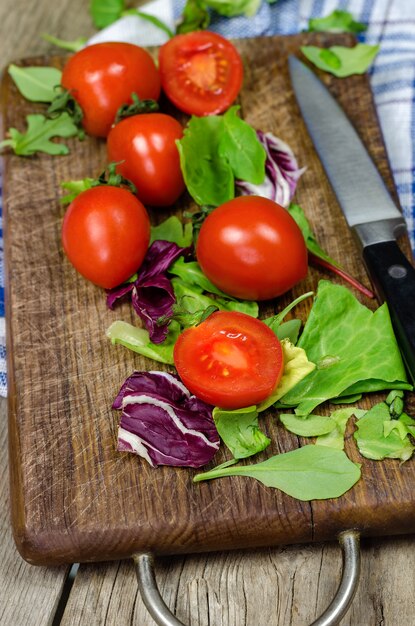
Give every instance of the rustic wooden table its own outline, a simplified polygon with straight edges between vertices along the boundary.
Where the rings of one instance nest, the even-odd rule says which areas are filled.
[[[334,544],[285,547],[275,549],[159,559],[156,574],[165,601],[183,623],[207,626],[258,626],[262,624],[303,625],[310,623],[325,609],[336,591],[341,571],[340,549]],[[138,593],[132,562],[115,562],[96,565],[81,565],[74,578],[69,575],[70,567],[36,568],[25,563],[16,552],[10,531],[7,462],[7,408],[5,400],[0,400],[0,445],[3,453],[0,457],[0,625],[7,626],[60,624],[121,626],[128,623],[150,626],[154,623],[145,608]],[[365,540],[362,546],[362,570],[359,589],[351,609],[340,624],[354,626],[415,624],[415,602],[413,592],[415,581],[415,551],[411,536],[391,539]],[[0,32],[1,64],[5,66],[11,60],[50,51],[50,47],[40,37],[41,33],[48,32],[66,40],[93,33],[85,0],[39,0],[35,3],[19,0],[0,0]]]

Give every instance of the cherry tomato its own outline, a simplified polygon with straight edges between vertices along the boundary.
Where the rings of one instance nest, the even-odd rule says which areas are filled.
[[[224,311],[218,311],[197,326],[187,329],[179,336],[174,349],[174,362],[179,375],[185,385],[194,395],[208,403],[226,409],[236,409],[256,404],[266,399],[278,384],[283,372],[283,354],[281,344],[272,330],[261,321],[243,313]]]
[[[184,190],[185,186],[181,171],[179,153],[175,142],[183,136],[183,129],[179,122],[171,116],[159,113],[145,113],[124,119],[113,127],[108,136],[107,143],[108,161],[118,163],[116,170],[134,183],[137,188],[137,196],[144,204],[154,206],[168,206],[174,203]]]
[[[140,266],[147,251],[150,238],[150,222],[146,210],[140,201],[130,192],[125,189],[109,186],[98,186],[82,192],[70,204],[64,217],[62,228],[62,241],[65,252],[73,266],[86,278],[96,284],[107,289],[113,288],[131,277]]]
[[[186,113],[201,116],[220,113],[228,108],[236,98],[241,88],[243,77],[243,65],[240,55],[232,43],[216,33],[205,31],[198,31],[175,36],[161,47],[159,53],[159,65],[162,87],[167,96],[175,106]]]
[[[212,282],[226,293],[235,297],[251,300],[264,300],[276,297],[287,291],[307,275],[307,248],[301,231],[287,210],[270,200],[257,196],[241,196],[222,205],[213,211],[203,222],[198,238],[196,252],[198,261],[203,271]]]
[[[153,60],[147,51],[133,44],[117,42],[111,42],[92,45],[82,49],[69,59],[64,68],[61,81],[62,86],[71,92],[83,111],[83,127],[88,134],[106,137],[113,123],[119,107],[123,104],[132,102],[131,95],[134,91],[141,99],[158,99],[160,94],[160,79],[158,71]]]

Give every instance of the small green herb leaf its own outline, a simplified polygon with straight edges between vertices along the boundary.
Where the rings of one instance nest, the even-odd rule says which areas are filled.
[[[121,17],[121,15],[124,9],[124,0],[91,0],[90,7],[90,13],[94,24],[96,28],[101,29],[111,24]]]
[[[237,115],[237,111],[241,108],[238,106],[233,106],[223,115],[224,131],[219,143],[219,153],[221,157],[229,162],[235,178],[247,181],[254,184],[259,184],[263,183],[265,176],[265,167],[266,153],[264,148],[258,140],[257,134],[254,129]]]
[[[56,94],[55,87],[60,84],[62,72],[54,67],[21,67],[11,64],[8,69],[8,71],[20,92],[26,99],[36,102],[51,102],[54,98]]]
[[[121,17],[132,15],[149,22],[154,26],[159,29],[163,31],[169,38],[173,38],[174,34],[167,25],[161,20],[155,16],[139,10],[134,8],[130,9],[127,9],[121,12]]]
[[[215,407],[213,411],[213,417],[220,437],[236,459],[246,458],[255,454],[265,449],[270,443],[270,439],[263,434],[258,425],[258,413],[255,406],[234,410],[225,410]]]
[[[292,451],[274,456],[259,464],[240,466],[231,466],[220,469],[216,468],[201,474],[197,474],[194,478],[195,482],[228,476],[248,476],[258,480],[267,486],[277,488],[291,496],[300,500],[306,501],[339,497],[349,490],[360,478],[360,466],[350,461],[343,451],[330,448],[325,448],[309,445]]]
[[[291,432],[297,435],[305,437],[313,437],[330,433],[336,426],[336,422],[331,417],[315,415],[311,414],[305,418],[299,417],[294,414],[290,414],[280,413],[279,418],[285,427]]]
[[[315,65],[319,68],[341,78],[357,74],[364,74],[373,61],[379,50],[379,45],[370,45],[360,43],[351,48],[340,46],[334,46],[328,49],[325,49],[314,46],[302,46],[301,50],[306,57]]]
[[[60,39],[49,34],[43,34],[42,39],[62,49],[68,50],[72,52],[76,52],[83,48],[87,41],[87,37],[80,37],[77,39],[72,41],[68,41]]]
[[[359,417],[366,412],[353,408],[342,408],[333,412],[330,417],[335,423],[335,428],[330,432],[319,436],[316,441],[316,445],[326,446],[339,449],[344,449],[346,425],[349,419],[353,414]]]
[[[67,181],[61,182],[61,188],[69,192],[69,193],[60,198],[60,203],[63,205],[69,204],[82,192],[92,188],[94,182],[94,178],[88,178],[88,177],[81,180]]]
[[[210,15],[204,0],[187,0],[182,13],[181,18],[176,30],[177,34],[183,34],[197,30],[202,30],[208,28],[210,21]]]
[[[239,15],[244,14],[248,17],[251,17],[256,14],[261,4],[261,0],[206,0],[206,5],[221,15],[228,17],[233,17]]]
[[[176,216],[171,216],[156,226],[151,226],[151,235],[150,244],[157,240],[163,240],[175,243],[180,247],[189,247],[192,243],[192,225],[190,222],[185,224]],[[179,260],[183,261],[182,256]]]
[[[13,128],[9,129],[10,139],[7,139],[0,143],[0,148],[8,146],[12,148],[17,155],[25,156],[29,156],[37,152],[43,152],[52,155],[63,155],[69,152],[68,147],[63,144],[50,141],[52,137],[61,137],[66,138],[74,136],[78,134],[78,129],[73,123],[68,114],[64,113],[53,119],[48,119],[44,116],[39,114],[28,115],[26,119],[28,125],[26,133],[20,133],[17,129]]]
[[[329,15],[322,18],[313,18],[309,20],[308,29],[309,32],[318,31],[340,33],[344,32],[359,33],[367,29],[367,25],[359,22],[355,21],[352,14],[346,11],[340,10],[335,10]]]

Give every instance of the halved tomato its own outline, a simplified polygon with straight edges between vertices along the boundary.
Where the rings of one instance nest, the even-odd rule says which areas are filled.
[[[199,116],[221,113],[229,107],[236,98],[241,88],[243,77],[243,66],[241,58],[235,47],[230,41],[215,33],[207,31],[198,31],[175,36],[162,46],[159,53],[159,68],[163,90],[175,106],[186,113]]]
[[[281,344],[272,330],[260,320],[240,312],[220,311],[212,314],[204,321],[198,325],[187,329],[179,336],[174,349],[174,362],[179,375],[186,387],[197,397],[210,404],[226,409],[236,409],[256,404],[269,397],[279,382],[283,371],[283,354]]]

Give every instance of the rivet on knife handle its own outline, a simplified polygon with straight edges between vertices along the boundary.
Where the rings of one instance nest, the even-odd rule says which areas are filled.
[[[415,270],[401,251],[395,241],[386,241],[367,246],[363,250],[363,257],[368,271],[380,300],[387,301],[394,330],[399,345],[406,365],[413,382],[415,382]]]

